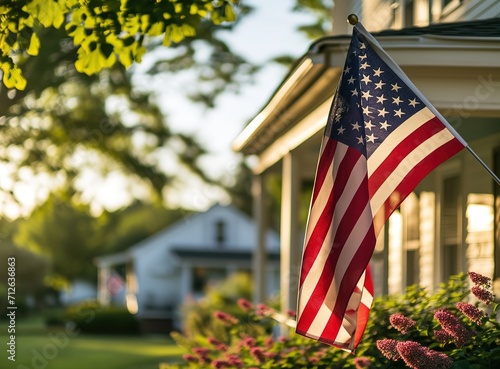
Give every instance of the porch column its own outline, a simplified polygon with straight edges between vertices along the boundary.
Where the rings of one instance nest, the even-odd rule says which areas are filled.
[[[98,300],[101,305],[105,306],[110,304],[110,295],[107,283],[109,279],[110,273],[110,266],[106,264],[99,264],[98,267]]]
[[[280,250],[280,287],[282,312],[284,312],[288,309],[295,311],[297,306],[297,291],[300,269],[300,264],[301,248],[298,244],[297,230],[298,224],[297,220],[298,212],[298,197],[300,182],[298,163],[298,157],[292,152],[290,152],[283,157],[282,166],[282,198],[281,211]]]
[[[192,270],[191,265],[187,264],[182,264],[181,277],[181,303],[183,303],[187,301],[187,299],[191,297],[192,291],[193,281]]]
[[[256,223],[257,239],[257,243],[253,253],[252,268],[253,274],[254,294],[253,299],[256,304],[264,301],[267,297],[267,289],[266,270],[267,263],[266,240],[267,220],[265,206],[264,174],[253,176],[252,190],[253,204],[253,215]]]

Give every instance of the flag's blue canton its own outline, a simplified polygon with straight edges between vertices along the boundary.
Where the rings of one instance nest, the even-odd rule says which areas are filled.
[[[331,137],[358,150],[368,157],[372,154],[387,136],[403,122],[424,107],[423,103],[412,91],[387,65],[378,55],[360,33],[354,27],[353,36],[340,82],[328,120],[327,133]]]

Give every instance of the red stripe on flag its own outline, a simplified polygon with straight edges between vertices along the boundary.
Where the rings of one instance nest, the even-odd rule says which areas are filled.
[[[327,175],[330,174],[328,170],[334,158],[335,150],[336,152],[337,141],[324,137],[324,149],[322,150],[320,159],[317,167],[317,171],[312,199],[312,205],[314,203]]]
[[[300,285],[301,287],[308,274],[322,247],[324,239],[331,228],[332,222],[335,213],[335,209],[338,200],[344,192],[349,176],[345,175],[340,175],[335,178],[335,185],[330,191],[330,195],[316,224],[308,226],[314,229],[306,243],[302,265],[302,271],[300,279]],[[349,149],[339,165],[338,173],[343,173],[350,172],[350,168],[354,166],[361,156],[358,151]],[[323,165],[329,168],[331,164],[326,162]],[[352,154],[349,154],[349,150],[351,150]],[[320,170],[320,165],[317,169]]]
[[[369,188],[370,194],[372,197],[385,181],[394,171],[403,159],[409,155],[421,142],[423,142],[445,128],[443,124],[435,117],[418,128],[399,143],[391,152],[383,162],[370,177]]]
[[[463,145],[456,139],[453,139],[441,146],[428,155],[422,160],[403,178],[394,191],[398,196],[399,201],[395,204],[389,197],[384,204],[384,222],[388,219],[393,212],[398,208],[400,203],[410,194],[415,186],[426,176],[441,163],[450,158],[463,149]]]
[[[339,258],[348,238],[351,234],[354,227],[368,203],[367,182],[367,176],[366,176],[353,196],[345,214],[334,214],[342,217],[339,223],[334,239],[333,245],[330,245],[330,252],[325,260],[321,263],[323,269],[316,285],[304,309],[309,314],[303,314],[298,323],[298,328],[307,331],[312,323],[323,303],[330,289],[331,284]],[[345,156],[359,159],[360,153],[350,148]],[[347,271],[342,279],[347,281],[348,287],[352,281],[351,271]],[[346,306],[349,296],[338,295],[341,300],[340,304]],[[358,277],[350,288],[351,294],[355,287],[362,273]],[[304,260],[314,261],[311,255],[304,255]],[[342,195],[341,190],[340,193],[335,193],[336,198]],[[362,242],[359,248],[365,248]],[[347,301],[343,301],[342,298],[347,298]],[[371,252],[367,259],[371,258]],[[361,268],[364,270],[366,264]]]

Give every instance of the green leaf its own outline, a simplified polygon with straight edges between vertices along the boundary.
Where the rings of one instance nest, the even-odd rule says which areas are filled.
[[[470,369],[470,365],[468,361],[466,360],[458,360],[460,361],[455,361],[451,367],[451,369]]]
[[[16,66],[9,65],[8,63],[4,63],[1,68],[3,71],[3,77],[2,81],[7,88],[15,88],[21,90],[25,89],[27,82],[23,75],[21,70]]]
[[[30,43],[29,47],[27,51],[28,54],[34,56],[38,55],[39,50],[40,46],[40,41],[36,33],[33,33],[31,37]]]
[[[148,33],[151,36],[158,36],[162,34],[164,29],[164,24],[161,22],[155,22],[151,27]]]
[[[231,22],[235,21],[236,20],[236,16],[232,7],[228,2],[225,6],[225,15],[226,21]]]

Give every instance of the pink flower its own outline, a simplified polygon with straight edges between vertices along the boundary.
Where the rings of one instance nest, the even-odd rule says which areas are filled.
[[[202,347],[196,347],[191,350],[197,355],[200,356],[207,356],[210,351],[209,349]]]
[[[451,367],[453,363],[453,360],[443,353],[431,350],[428,350],[427,355],[432,363],[432,364],[433,365],[428,368],[442,369],[446,369]]]
[[[238,323],[238,319],[235,317],[231,315],[221,311],[218,310],[213,313],[214,318],[215,318],[222,322],[224,325],[229,326],[233,325]]]
[[[463,313],[466,316],[473,322],[474,322],[478,325],[481,325],[481,321],[482,319],[486,314],[475,306],[471,304],[463,302],[458,302],[456,305],[457,309]]]
[[[493,298],[493,294],[489,291],[483,288],[478,286],[471,287],[471,291],[475,297],[482,301],[487,305],[488,305],[492,302]]]
[[[245,337],[241,342],[242,345],[246,347],[251,348],[255,346],[256,344],[256,342],[254,338],[250,337]]]
[[[319,357],[311,356],[307,358],[308,362],[313,365],[318,364],[321,359]]]
[[[477,286],[482,286],[488,288],[492,287],[491,286],[491,278],[490,278],[474,272],[469,272],[468,274],[471,281]]]
[[[356,367],[356,369],[361,369],[371,367],[369,366],[373,363],[372,362],[369,358],[365,357],[358,357],[353,359],[353,361]]]
[[[183,359],[188,362],[198,362],[198,358],[193,355],[187,353],[183,355]]]
[[[207,339],[209,343],[213,345],[214,346],[216,346],[220,344],[221,342],[216,339],[213,337],[208,337]]]
[[[196,347],[191,350],[197,355],[198,355],[199,362],[202,363],[207,364],[211,362],[211,360],[208,356],[208,355],[210,352],[210,350],[206,348],[202,347]]]
[[[243,362],[241,358],[238,355],[234,354],[228,354],[227,356],[227,360],[230,365],[235,367],[238,368],[242,368],[243,366]]]
[[[218,359],[213,361],[212,362],[212,367],[214,367],[216,369],[224,369],[229,367],[232,365],[227,361]]]
[[[403,334],[405,334],[409,331],[416,325],[416,321],[412,320],[413,319],[408,318],[401,314],[392,314],[389,319],[390,322],[392,326]]]
[[[434,332],[434,335],[437,341],[440,342],[445,343],[449,342],[453,340],[453,336],[451,336],[448,332],[443,329],[439,330],[435,330]]]
[[[253,357],[258,360],[261,365],[266,359],[266,357],[264,353],[261,348],[257,347],[252,347],[254,348],[251,348],[250,352]]]
[[[377,340],[376,345],[379,350],[387,359],[396,361],[396,360],[400,359],[400,356],[396,348],[398,341],[391,339],[383,339],[381,340]]]
[[[267,337],[264,342],[264,345],[268,348],[270,348],[274,345],[274,341],[272,337]]]
[[[278,355],[278,353],[274,352],[270,352],[268,351],[264,353],[265,357],[269,359],[275,359]]]
[[[243,311],[248,312],[254,309],[254,305],[249,300],[242,298],[238,299],[237,302],[238,305]]]
[[[220,351],[226,351],[230,348],[226,345],[227,344],[221,343],[220,344],[216,346],[216,349]]]
[[[411,341],[406,341],[404,342],[399,342],[396,347],[398,352],[408,367],[415,369],[447,369],[452,365],[453,361],[443,353],[431,350],[426,347],[420,345],[419,343]]]
[[[267,316],[271,314],[272,310],[270,307],[262,303],[261,303],[257,305],[256,310],[256,314],[260,316]]]
[[[281,343],[285,343],[289,340],[287,338],[283,336],[279,336],[277,340],[277,341]]]
[[[470,333],[462,324],[456,316],[449,311],[445,309],[440,309],[435,312],[434,316],[438,321],[446,332],[452,336],[455,343],[458,347],[462,347],[470,338]]]

